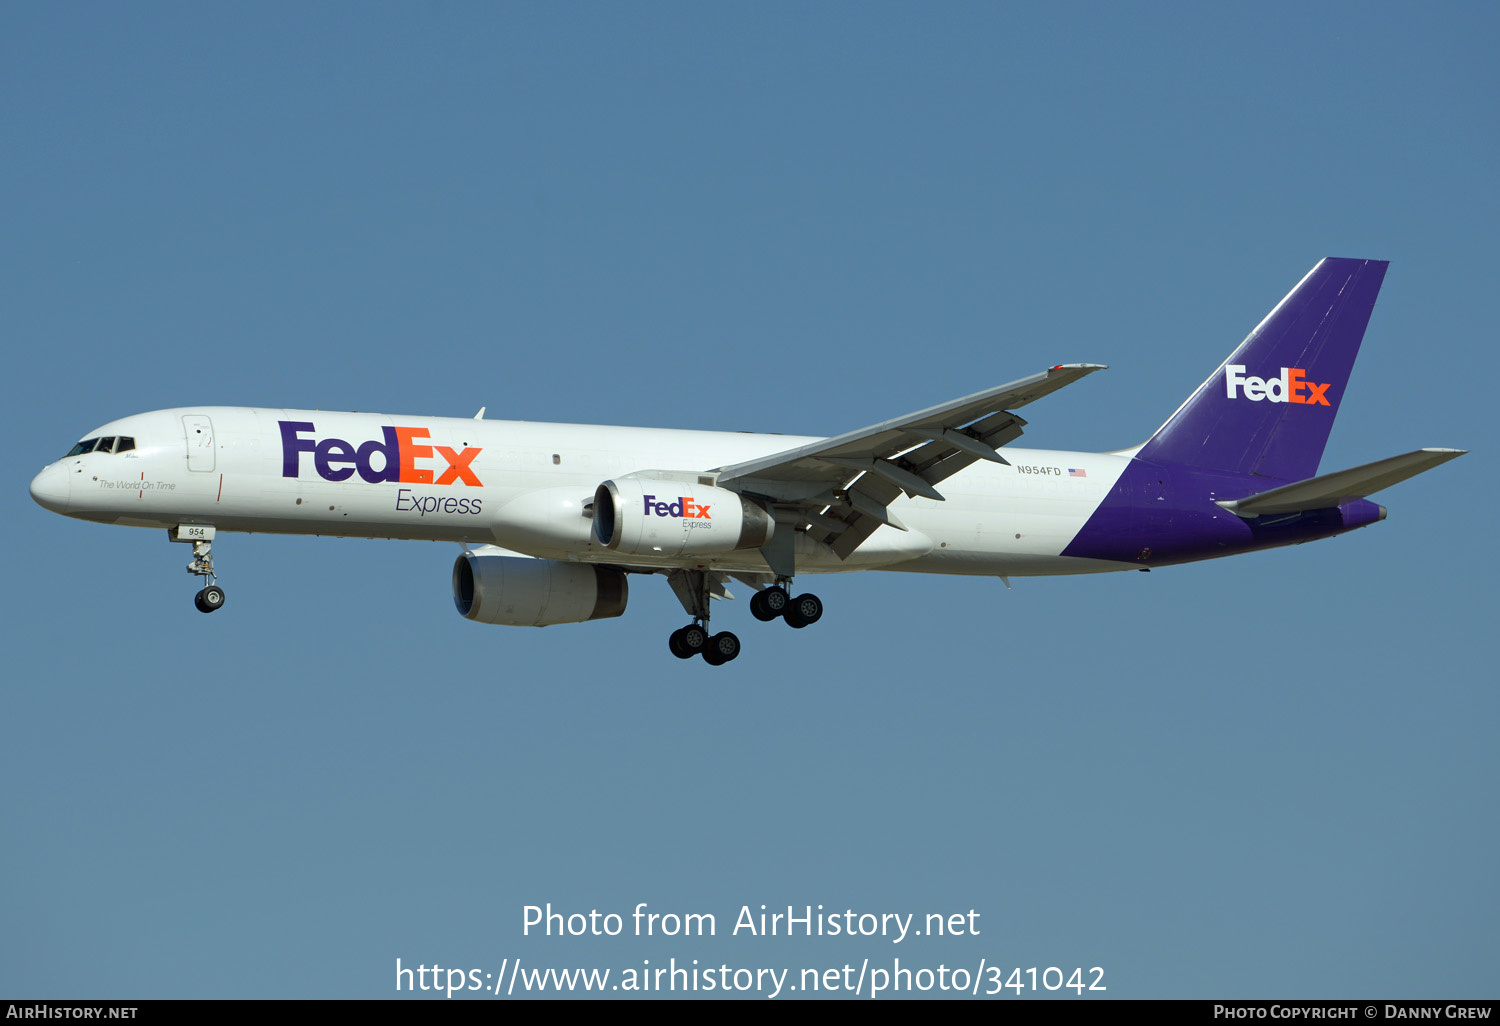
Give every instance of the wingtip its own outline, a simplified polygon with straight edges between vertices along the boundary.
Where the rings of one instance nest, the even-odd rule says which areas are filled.
[[[1091,372],[1097,370],[1108,369],[1108,365],[1088,363],[1072,363],[1056,365],[1048,369],[1052,371],[1067,370],[1082,370],[1087,372]]]

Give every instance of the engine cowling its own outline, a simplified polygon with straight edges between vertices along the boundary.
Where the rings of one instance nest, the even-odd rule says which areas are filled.
[[[687,483],[679,480],[627,477],[603,482],[595,492],[593,527],[596,539],[610,549],[630,554],[674,556],[723,553],[765,545],[774,534],[775,522],[766,511],[735,492],[713,486]]]
[[[489,554],[482,552],[464,552],[455,562],[453,573],[453,594],[458,613],[475,622],[516,626],[544,626],[616,617],[624,613],[628,600],[627,574],[614,568],[541,559]]]

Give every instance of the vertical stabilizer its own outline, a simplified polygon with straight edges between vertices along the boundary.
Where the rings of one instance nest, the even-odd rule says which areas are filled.
[[[1139,451],[1139,458],[1287,480],[1301,480],[1315,475],[1388,264],[1384,261],[1328,258],[1318,263]]]

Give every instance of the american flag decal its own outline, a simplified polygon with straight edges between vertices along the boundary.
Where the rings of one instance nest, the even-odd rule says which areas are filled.
[[[1081,469],[1069,468],[1067,473],[1071,477],[1085,478],[1087,475],[1085,470]]]

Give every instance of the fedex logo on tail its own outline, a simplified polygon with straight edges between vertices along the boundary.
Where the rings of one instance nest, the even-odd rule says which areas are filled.
[[[653,495],[645,495],[643,515],[654,515],[664,517],[690,519],[710,519],[709,506],[696,503],[692,497],[680,497],[674,502],[660,501]]]
[[[314,469],[323,479],[334,482],[347,480],[357,472],[364,481],[372,483],[387,482],[446,485],[460,482],[467,486],[480,487],[481,483],[471,467],[472,461],[482,450],[477,447],[466,447],[460,453],[444,446],[421,444],[421,439],[430,439],[430,432],[422,427],[382,427],[382,439],[372,439],[356,445],[345,440],[331,437],[317,440],[300,436],[315,434],[313,422],[279,421],[283,452],[283,477],[299,478],[301,453],[311,453]],[[435,469],[417,464],[436,457],[445,461],[446,467],[435,478]]]
[[[1330,406],[1326,393],[1331,383],[1317,383],[1307,380],[1305,369],[1282,367],[1280,376],[1268,379],[1245,375],[1246,366],[1230,364],[1226,368],[1227,398],[1237,399],[1241,390],[1244,397],[1252,401],[1288,402],[1302,404]]]

